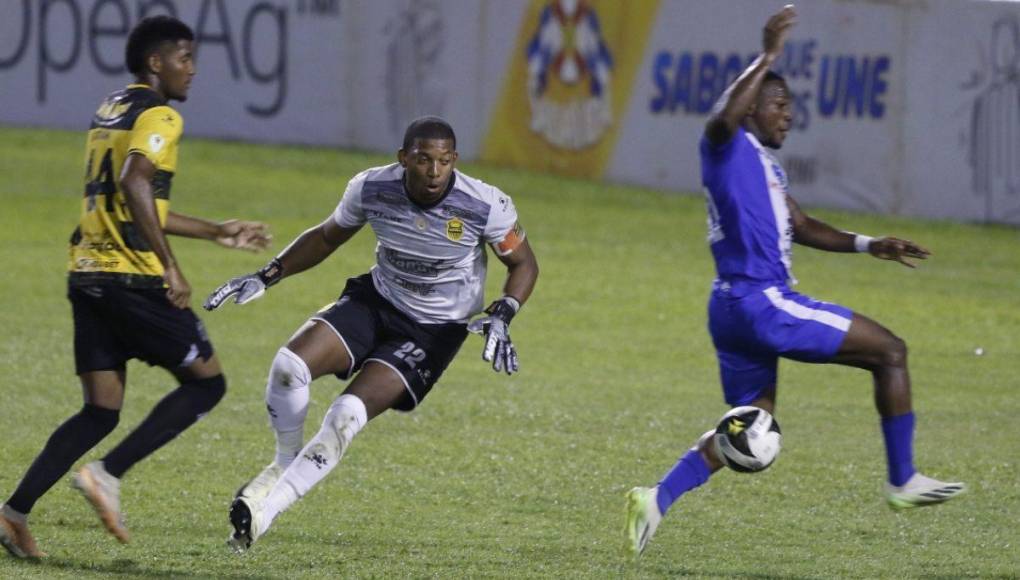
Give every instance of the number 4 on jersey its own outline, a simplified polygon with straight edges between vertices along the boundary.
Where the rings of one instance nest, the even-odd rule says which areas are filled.
[[[93,148],[90,152],[86,170],[86,180],[85,195],[88,199],[87,210],[92,212],[95,208],[97,195],[101,194],[105,195],[105,209],[108,213],[113,211],[113,199],[117,190],[113,173],[112,149],[107,149],[99,165],[97,174],[93,177],[95,151]]]

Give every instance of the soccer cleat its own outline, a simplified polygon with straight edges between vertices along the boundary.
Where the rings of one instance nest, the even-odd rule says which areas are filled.
[[[248,550],[251,546],[264,532],[266,527],[262,519],[262,511],[258,503],[250,500],[244,496],[240,496],[233,501],[230,508],[229,517],[235,532],[227,539],[227,544],[236,553],[242,553]]]
[[[0,544],[15,558],[42,558],[48,555],[39,550],[34,539],[28,528],[27,523],[15,521],[0,513]]]
[[[643,551],[655,532],[662,518],[657,502],[658,486],[652,488],[636,487],[627,493],[626,550],[632,557],[637,558]]]
[[[260,502],[265,499],[282,475],[285,469],[274,462],[265,467],[258,475],[243,486],[236,493],[234,498],[243,497],[256,503]]]
[[[91,503],[106,529],[122,543],[129,543],[129,534],[120,514],[119,493],[120,480],[106,472],[101,461],[85,464],[73,477],[72,486],[81,492],[85,499]]]
[[[904,509],[936,504],[952,499],[966,490],[966,484],[957,482],[953,483],[942,482],[925,476],[916,472],[903,486],[896,486],[886,483],[886,497],[889,504],[893,509]]]

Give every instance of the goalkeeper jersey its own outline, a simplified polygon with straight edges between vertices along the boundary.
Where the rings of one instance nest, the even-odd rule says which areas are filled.
[[[421,206],[411,200],[404,187],[404,168],[395,164],[366,170],[352,178],[332,217],[339,226],[350,229],[368,223],[377,237],[376,262],[371,271],[373,282],[378,292],[400,310],[418,322],[429,324],[465,321],[482,310],[486,263],[485,244],[490,244],[497,253],[504,255],[512,252],[524,238],[512,199],[497,188],[455,170],[444,196],[431,206]]]
[[[94,284],[117,284],[135,287],[160,287],[164,286],[162,265],[134,223],[124,195],[119,186],[119,180],[126,158],[133,153],[142,154],[157,167],[153,180],[153,194],[160,224],[165,225],[168,212],[171,180],[176,169],[178,142],[182,133],[183,119],[156,92],[146,85],[133,84],[111,94],[101,103],[92,120],[86,141],[84,187],[79,225],[73,232],[70,243],[69,278],[71,285]]]

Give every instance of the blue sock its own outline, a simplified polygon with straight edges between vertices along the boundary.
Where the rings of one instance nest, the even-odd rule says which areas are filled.
[[[661,514],[665,514],[669,507],[685,493],[705,483],[711,475],[711,471],[698,450],[694,449],[688,451],[665,476],[659,484],[657,499],[657,503]]]
[[[904,484],[913,476],[916,471],[913,464],[912,442],[915,424],[915,417],[912,411],[905,414],[892,417],[882,417],[881,426],[884,438],[887,458],[889,481],[893,486],[900,486]]]

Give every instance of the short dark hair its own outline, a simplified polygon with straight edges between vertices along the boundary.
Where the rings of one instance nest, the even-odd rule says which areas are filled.
[[[768,83],[773,82],[778,82],[787,85],[786,79],[781,74],[777,73],[772,70],[767,70],[764,77],[762,81],[762,86]]]
[[[409,151],[413,146],[415,140],[422,139],[438,139],[451,140],[453,144],[453,150],[456,150],[456,137],[452,126],[445,120],[436,116],[425,116],[412,121],[405,131],[402,147],[403,151]]]
[[[165,42],[176,42],[180,40],[194,41],[194,34],[190,27],[178,19],[164,15],[159,15],[145,18],[138,22],[131,32],[128,39],[125,52],[127,69],[133,74],[140,75],[145,72],[147,58],[153,51],[158,50],[161,44]]]

